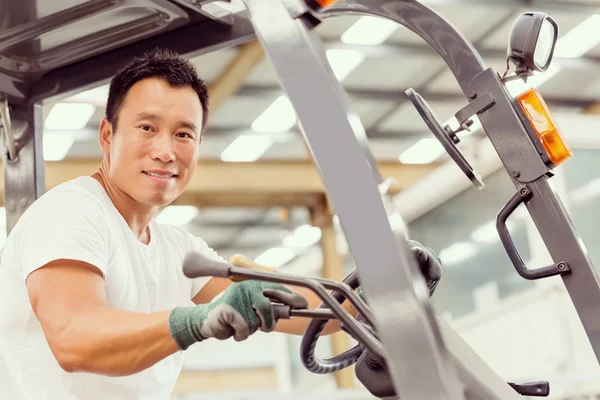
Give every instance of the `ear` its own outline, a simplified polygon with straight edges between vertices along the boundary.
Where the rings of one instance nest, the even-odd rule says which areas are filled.
[[[113,134],[112,124],[107,120],[109,119],[103,118],[100,124],[100,133],[99,137],[100,145],[102,150],[106,155],[110,154],[110,147],[112,142]]]

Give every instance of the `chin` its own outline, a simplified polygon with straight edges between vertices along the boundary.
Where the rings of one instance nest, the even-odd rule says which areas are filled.
[[[176,196],[162,194],[158,195],[153,195],[145,197],[147,198],[139,199],[138,201],[149,206],[158,207],[163,207],[168,205],[172,203],[176,198]]]
[[[169,198],[155,198],[151,199],[148,199],[145,203],[152,206],[158,207],[162,207],[167,206],[172,203],[175,199]]]

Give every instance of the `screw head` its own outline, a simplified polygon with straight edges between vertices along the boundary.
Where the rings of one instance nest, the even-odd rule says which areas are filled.
[[[470,98],[475,98],[477,95],[475,91],[471,90],[468,94]]]
[[[31,69],[31,65],[29,63],[25,62],[18,62],[17,61],[16,66],[19,71],[28,71]]]
[[[566,265],[563,263],[559,263],[558,265],[558,269],[561,270],[561,271],[566,269]]]
[[[514,178],[518,178],[520,176],[520,172],[515,170],[516,171],[512,171],[512,175]]]

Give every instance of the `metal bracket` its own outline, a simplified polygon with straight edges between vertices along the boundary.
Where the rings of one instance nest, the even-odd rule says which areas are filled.
[[[10,117],[8,100],[5,97],[0,103],[0,122],[2,122],[2,127],[4,135],[8,158],[10,160],[15,160],[17,156],[17,152],[14,135],[13,131]]]
[[[528,184],[543,176],[547,176],[550,170],[544,162],[529,135],[512,102],[512,98],[500,80],[499,76],[491,67],[473,78],[467,94],[490,93],[497,103],[492,107],[479,114],[480,121],[506,169],[518,183]]]
[[[320,6],[313,1],[315,0],[283,0],[283,3],[287,9],[290,16],[294,19],[300,20],[304,23],[306,30],[311,30],[322,23],[321,16],[318,12]]]
[[[478,97],[475,92],[468,94],[476,99],[472,101],[466,106],[460,110],[455,114],[455,117],[458,122],[460,127],[457,131],[453,132],[453,137],[457,133],[463,130],[468,130],[469,126],[472,125],[471,117],[485,111],[494,105],[496,102],[492,95],[490,93],[486,93]]]

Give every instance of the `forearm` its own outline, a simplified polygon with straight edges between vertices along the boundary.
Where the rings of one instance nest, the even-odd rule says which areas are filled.
[[[129,312],[101,306],[87,308],[60,330],[51,346],[55,355],[63,367],[70,372],[85,372],[111,376],[122,376],[134,374],[150,367],[159,361],[179,350],[178,346],[170,334],[168,320],[170,311],[147,314]]]
[[[311,319],[299,317],[290,319],[278,321],[275,331],[288,334],[299,335],[303,335]],[[287,285],[292,289],[303,295],[309,301],[309,308],[315,309],[319,307],[323,301],[319,296],[309,289],[302,287]],[[331,320],[326,325],[321,334],[324,335],[328,335],[340,331],[339,320]],[[342,305],[350,314],[353,318],[359,313],[357,311],[347,299]]]

